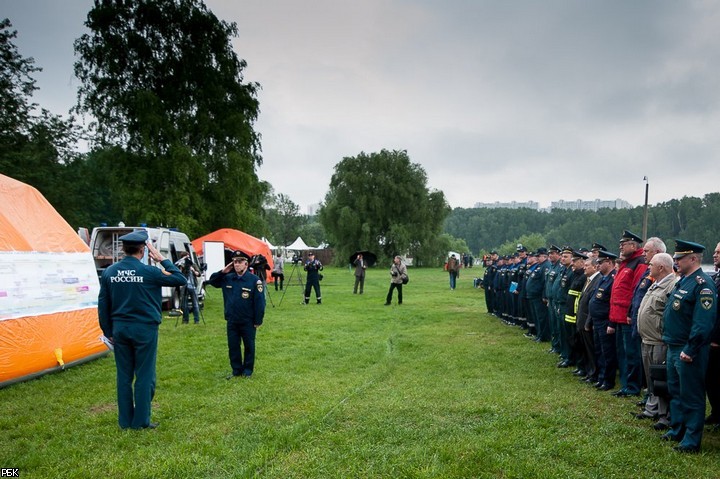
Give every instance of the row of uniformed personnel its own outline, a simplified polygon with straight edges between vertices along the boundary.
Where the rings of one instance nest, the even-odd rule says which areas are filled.
[[[647,358],[641,358],[641,340],[638,331],[638,310],[646,293],[652,289],[654,280],[643,258],[653,256],[640,248],[644,240],[626,230],[620,240],[620,258],[598,243],[590,250],[551,246],[531,254],[520,244],[515,255],[502,257],[491,251],[483,280],[487,310],[507,323],[521,326],[527,330],[526,335],[539,342],[551,341],[550,351],[560,354],[559,367],[577,366],[574,373],[600,390],[609,390],[615,387],[616,370],[620,372],[621,389],[612,394],[619,397],[638,395],[642,386],[643,372]],[[707,370],[712,335],[716,358],[720,349],[720,323],[717,319],[717,286],[701,268],[703,245],[677,239],[674,258],[665,255],[669,265],[674,259],[678,277],[673,273],[674,288],[658,314],[665,323],[660,325],[662,340],[666,346],[662,351],[667,364],[667,378],[670,400],[669,430],[662,438],[680,443],[674,449],[683,452],[699,452],[704,422],[706,379],[714,415],[720,415],[718,363]],[[656,430],[669,427],[659,421]],[[651,417],[639,413],[638,418]]]

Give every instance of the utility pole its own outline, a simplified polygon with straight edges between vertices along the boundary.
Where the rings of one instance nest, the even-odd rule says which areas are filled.
[[[648,216],[648,202],[649,186],[648,177],[644,176],[643,180],[645,181],[645,199],[644,208],[643,227],[642,236],[644,242],[647,238]]]

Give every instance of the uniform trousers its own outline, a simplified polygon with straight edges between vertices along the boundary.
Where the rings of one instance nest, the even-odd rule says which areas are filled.
[[[156,378],[156,364],[158,337],[158,323],[142,323],[123,321],[113,321],[113,330],[114,354],[117,372],[118,423],[121,428],[144,428],[149,426],[151,413],[151,402],[155,394]]]
[[[707,397],[711,407],[711,419],[715,421],[715,423],[720,423],[720,347],[709,347],[709,357],[706,375],[706,385]]]
[[[705,396],[705,377],[707,366],[709,349],[708,345],[700,347],[692,362],[681,361],[680,356],[683,346],[675,346],[669,345],[667,353],[667,380],[669,392],[671,396],[670,407],[670,425],[671,429],[668,434],[680,441],[680,446],[696,449],[700,447],[703,433],[706,401]]]
[[[256,329],[254,325],[245,322],[227,321],[227,333],[229,357],[233,375],[238,376],[242,375],[246,376],[250,376],[254,370]],[[244,349],[244,356],[240,345],[241,341]]]
[[[548,304],[548,313],[549,323],[551,338],[551,345],[554,350],[558,352],[561,352],[560,335],[559,329],[560,325],[559,322],[557,305],[555,300],[550,300]]]
[[[619,363],[621,387],[624,391],[630,394],[639,394],[642,386],[643,369],[642,368],[641,339],[633,334],[632,326],[629,324],[615,323],[611,323],[615,330],[616,349]]]
[[[607,328],[610,320],[599,320],[593,319],[593,339],[595,344],[596,362],[598,373],[598,381],[610,387],[614,387],[615,385],[617,370],[617,358],[614,335],[607,334]]]
[[[529,298],[529,302],[532,313],[532,317],[534,321],[537,332],[537,336],[540,341],[550,341],[550,327],[548,321],[548,307],[541,297],[536,298]]]
[[[308,278],[305,288],[304,297],[305,303],[309,303],[310,296],[311,292],[311,289],[314,289],[317,302],[320,303],[322,298],[321,297],[321,293],[320,289],[319,278],[311,278],[313,279]]]
[[[667,346],[664,344],[654,344],[642,343],[641,346],[642,359],[645,377],[648,378],[647,385],[648,398],[645,407],[646,414],[650,416],[658,416],[663,417],[667,416],[668,408],[668,399],[663,396],[659,396],[655,395],[653,380],[650,375],[650,365],[660,365],[666,360],[667,354]]]

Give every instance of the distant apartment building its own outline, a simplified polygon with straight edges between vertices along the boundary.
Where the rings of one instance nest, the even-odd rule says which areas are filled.
[[[621,209],[629,209],[634,207],[626,201],[621,199],[611,200],[602,200],[598,199],[592,200],[583,200],[579,199],[574,201],[560,200],[551,202],[550,208],[540,208],[539,203],[534,201],[520,202],[513,201],[509,202],[500,202],[498,201],[490,203],[481,202],[475,203],[474,208],[504,208],[511,209],[528,208],[540,211],[550,211],[556,209],[597,211],[602,208]]]
[[[598,199],[592,200],[583,200],[580,199],[572,201],[560,200],[552,202],[549,209],[551,210],[555,209],[578,210],[598,211],[598,210],[603,208],[618,209],[629,209],[634,207],[630,203],[622,199],[608,200],[602,200]]]
[[[321,206],[320,202],[315,204],[312,204],[307,206],[307,215],[310,216],[316,216]]]
[[[510,202],[499,202],[498,201],[491,203],[485,203],[481,202],[475,203],[474,208],[505,208],[510,209],[529,208],[534,210],[538,210],[539,206],[538,202],[531,201],[525,202],[518,202],[514,201]]]

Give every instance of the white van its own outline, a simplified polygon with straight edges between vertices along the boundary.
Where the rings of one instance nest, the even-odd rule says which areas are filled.
[[[140,226],[118,226],[114,227],[102,226],[93,229],[90,239],[89,247],[93,256],[98,276],[99,278],[105,269],[124,257],[120,237],[133,231],[140,230],[145,230],[150,240],[163,256],[169,259],[174,263],[179,260],[179,254],[183,251],[187,251],[196,267],[201,268],[197,256],[187,235],[181,232],[171,229]],[[166,309],[180,308],[185,291],[184,287],[175,288],[169,287],[162,287],[163,304]],[[196,278],[196,287],[201,308],[204,304],[203,275]],[[151,261],[146,250],[142,261],[147,265],[161,266]]]

